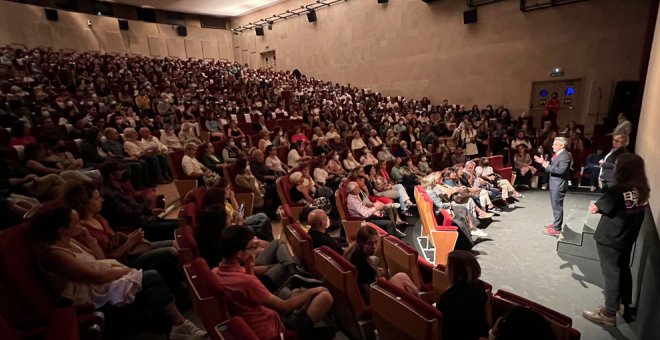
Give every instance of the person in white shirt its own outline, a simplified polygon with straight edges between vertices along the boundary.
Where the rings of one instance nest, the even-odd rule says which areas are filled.
[[[181,130],[178,135],[181,144],[184,145],[191,142],[199,145],[203,143],[200,138],[198,138],[195,132],[195,123],[185,122],[181,125]]]
[[[366,145],[363,140],[359,131],[355,131],[353,134],[353,138],[351,142],[351,150],[360,150],[365,147],[366,147]]]
[[[160,184],[165,184],[170,183],[172,179],[166,157],[162,154],[160,149],[154,145],[140,143],[137,139],[137,132],[132,128],[126,128],[123,132],[125,140],[124,145],[124,150],[129,156],[146,161],[149,167],[151,178],[156,180]]]
[[[383,143],[381,139],[378,135],[377,130],[373,129],[370,132],[370,137],[368,141],[369,147],[372,148],[376,147],[382,144]]]
[[[155,150],[159,153],[164,153],[168,151],[168,147],[162,144],[159,139],[151,135],[150,131],[147,127],[143,127],[139,129],[139,134],[141,138],[139,142],[143,149],[151,149]]]
[[[160,138],[161,143],[167,147],[169,151],[181,150],[183,147],[179,139],[174,132],[174,130],[170,124],[164,124],[164,132]]]
[[[378,159],[372,154],[370,149],[365,146],[361,151],[362,151],[363,155],[360,159],[360,163],[363,165],[375,165],[378,163]]]
[[[219,175],[203,165],[195,158],[198,147],[195,143],[187,143],[184,148],[184,155],[182,158],[181,164],[184,174],[187,176],[196,178],[199,186],[203,186],[207,183],[210,187],[216,185],[219,179]]]
[[[274,172],[278,175],[285,175],[289,171],[289,167],[280,160],[277,154],[277,150],[278,149],[271,145],[266,147],[266,154],[268,154],[265,160],[266,167]]]
[[[377,157],[378,160],[384,162],[390,161],[394,161],[395,157],[391,154],[389,147],[387,145],[383,145],[382,149],[378,152]]]
[[[356,168],[361,166],[361,164],[355,160],[353,155],[351,151],[348,151],[347,156],[343,161],[343,165],[346,170],[350,171]]]

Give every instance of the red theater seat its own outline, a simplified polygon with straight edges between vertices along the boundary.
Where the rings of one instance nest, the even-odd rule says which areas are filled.
[[[199,252],[195,237],[193,228],[188,225],[184,225],[179,229],[175,235],[176,246],[178,250],[178,256],[182,264],[187,263],[199,257]]]
[[[333,313],[335,317],[335,321],[341,330],[351,339],[374,339],[374,326],[371,314],[371,310],[366,304],[360,293],[357,281],[357,270],[347,259],[326,246],[322,246],[314,251],[314,260],[318,271],[325,280],[325,285],[330,291],[334,299],[333,306]]]
[[[392,276],[400,272],[407,274],[420,292],[428,292],[432,291],[432,277],[433,265],[418,255],[417,251],[412,247],[403,241],[393,236],[388,236],[383,239],[383,250],[390,276]]]
[[[581,336],[579,331],[572,328],[572,319],[569,317],[556,311],[520,296],[510,292],[501,289],[492,297],[492,317],[494,321],[510,312],[513,307],[518,306],[527,307],[540,314],[549,322],[555,334],[557,340],[579,340]]]
[[[295,257],[299,259],[303,267],[309,272],[316,276],[319,276],[314,261],[312,241],[310,237],[299,224],[298,222],[287,225],[284,229],[285,236],[290,246]]]
[[[433,340],[441,338],[442,314],[439,310],[418,297],[406,292],[383,279],[379,279],[377,283],[371,285],[371,305],[375,327],[378,332],[378,339],[383,340],[400,340],[404,339],[417,340]]]

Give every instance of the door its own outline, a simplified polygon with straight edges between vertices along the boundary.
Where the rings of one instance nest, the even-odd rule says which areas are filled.
[[[544,112],[548,101],[553,93],[557,93],[560,106],[557,118],[557,123],[559,127],[563,127],[570,121],[575,120],[579,125],[581,118],[580,103],[582,88],[582,79],[572,79],[570,80],[544,81],[532,82],[532,91],[530,107],[530,114],[534,119],[534,127],[542,127],[541,123],[541,117]]]
[[[277,68],[277,63],[275,51],[273,50],[274,51],[270,51],[261,53],[261,67],[268,68],[274,70],[278,69]]]

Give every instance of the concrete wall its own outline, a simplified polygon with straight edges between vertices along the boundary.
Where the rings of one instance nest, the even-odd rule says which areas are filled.
[[[201,28],[199,22],[191,23],[186,20],[188,36],[180,37],[172,25],[151,23],[129,20],[129,31],[119,31],[117,18],[84,14],[59,10],[59,22],[47,21],[42,7],[21,4],[0,0],[0,45],[19,44],[31,48],[43,46],[58,49],[69,49],[81,51],[92,51],[150,56],[157,57],[202,58],[234,60],[231,39],[232,33],[227,30]],[[87,26],[87,20],[92,20],[92,28]]]
[[[558,79],[549,77],[554,66],[564,67],[565,79],[583,78],[582,107],[566,115],[560,122],[575,119],[589,124],[594,122],[596,112],[600,110],[602,119],[607,111],[614,84],[619,80],[638,80],[645,27],[650,0],[606,0],[590,1],[525,13],[519,11],[519,1],[504,1],[478,8],[478,24],[463,25],[463,12],[466,8],[465,1],[439,1],[429,5],[419,0],[394,0],[385,5],[378,5],[375,0],[346,1],[317,11],[318,23],[309,24],[305,15],[276,23],[271,31],[265,30],[265,37],[256,37],[254,31],[247,31],[234,39],[235,59],[259,67],[260,53],[276,49],[278,69],[299,68],[303,73],[321,79],[371,88],[389,95],[401,95],[419,98],[426,95],[437,103],[446,97],[452,102],[481,105],[503,103],[518,113],[530,110],[531,82]],[[254,21],[311,3],[311,0],[291,0],[239,18],[232,27]]]

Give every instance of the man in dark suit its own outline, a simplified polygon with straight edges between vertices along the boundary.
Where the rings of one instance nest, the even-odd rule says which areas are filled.
[[[550,176],[549,181],[549,186],[550,196],[554,219],[553,223],[545,226],[544,234],[554,236],[559,236],[563,225],[563,204],[565,195],[568,189],[568,184],[571,174],[572,162],[573,164],[572,155],[566,149],[568,142],[564,137],[558,137],[554,139],[552,147],[554,152],[550,162],[539,156],[534,157],[535,161],[541,164],[545,170]]]
[[[609,188],[613,185],[614,179],[614,169],[616,160],[621,154],[628,153],[627,147],[629,142],[629,137],[626,135],[615,135],[613,138],[612,149],[600,162],[601,171],[600,172],[599,179],[602,184],[602,191],[607,192]]]

